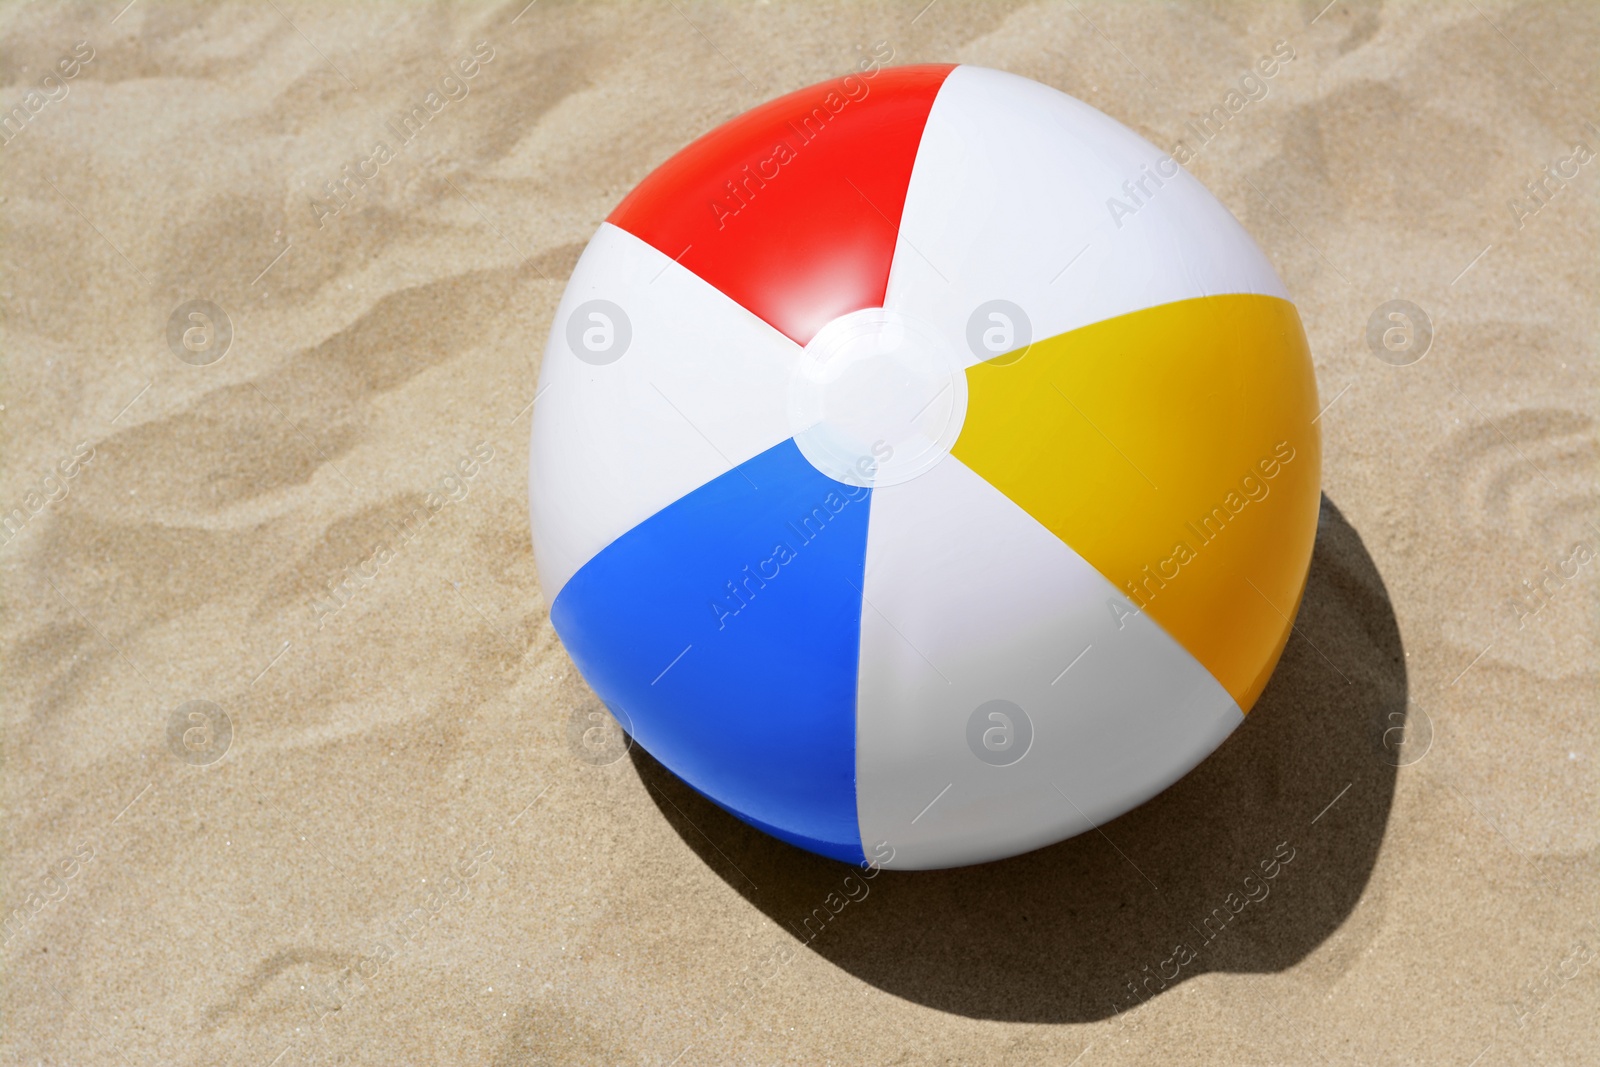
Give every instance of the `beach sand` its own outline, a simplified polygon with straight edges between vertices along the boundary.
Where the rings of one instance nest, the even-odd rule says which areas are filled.
[[[0,510],[16,515],[0,549],[0,672],[4,697],[2,1048],[16,1064],[643,1063],[1572,1064],[1600,1062],[1600,634],[1600,564],[1573,555],[1600,549],[1596,383],[1600,162],[1562,164],[1600,125],[1600,8],[1584,3],[1020,3],[903,5],[195,4],[115,0],[0,8],[4,108],[24,107],[0,148],[0,304],[4,317]],[[1005,863],[932,874],[883,873],[811,943],[795,929],[850,873],[752,832],[694,795],[641,752],[589,758],[577,737],[597,706],[551,629],[529,541],[526,450],[538,362],[567,275],[603,216],[646,173],[699,134],[763,100],[847,71],[883,41],[898,63],[948,60],[1001,68],[1062,88],[1170,149],[1281,41],[1294,55],[1188,164],[1259,241],[1299,303],[1324,403],[1324,512],[1308,591],[1283,662],[1248,722],[1188,779],[1102,830]],[[1398,367],[1367,345],[1368,321],[1391,299],[1420,307],[1433,335],[1421,359]],[[1169,983],[1175,947],[1275,854],[1273,891],[1222,926]],[[408,143],[386,127],[465,60],[477,73]],[[346,166],[379,170],[345,205],[325,194]],[[1528,199],[1547,165],[1577,174]]]

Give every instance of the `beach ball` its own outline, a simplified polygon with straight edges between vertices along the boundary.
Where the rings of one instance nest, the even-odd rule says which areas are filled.
[[[711,802],[780,840],[840,861],[904,869],[949,868],[1023,853],[1099,826],[1171,785],[1223,742],[1256,703],[1290,634],[1309,567],[1319,508],[1318,404],[1312,364],[1298,313],[1271,265],[1234,217],[1172,157],[1089,105],[1020,76],[969,66],[862,65],[854,74],[782,97],[737,117],[667,159],[616,206],[581,254],[553,319],[534,404],[529,492],[537,566],[553,627],[582,676],[636,743]]]

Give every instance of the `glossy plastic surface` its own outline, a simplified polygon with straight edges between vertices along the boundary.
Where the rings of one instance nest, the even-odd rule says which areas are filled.
[[[803,346],[827,322],[848,312],[882,305],[907,189],[928,113],[951,67],[929,65],[884,69],[873,75],[852,75],[795,92],[749,111],[699,139],[659,167],[619,204],[607,220],[656,247]]]
[[[854,863],[862,860],[855,791],[856,696],[862,585],[871,490],[841,485],[816,471],[789,439],[688,494],[617,539],[574,575],[552,605],[551,619],[579,670],[605,703],[622,707],[639,743],[696,789],[742,818],[800,847]]]

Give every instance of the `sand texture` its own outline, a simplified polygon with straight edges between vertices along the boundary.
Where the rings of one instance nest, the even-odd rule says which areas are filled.
[[[0,1059],[19,1064],[1155,1064],[1592,1064],[1600,1061],[1600,438],[1597,434],[1600,159],[1574,160],[1579,141],[1600,152],[1600,7],[1588,2],[1248,3],[616,4],[39,2],[0,7],[0,105],[21,109],[0,144],[0,511],[0,684],[4,703]],[[701,133],[763,100],[847,71],[883,41],[897,62],[966,61],[1056,85],[1170,148],[1281,40],[1295,56],[1187,164],[1261,243],[1299,305],[1315,358],[1324,412],[1324,507],[1308,590],[1282,664],[1246,725],[1178,786],[1097,832],[1006,862],[935,874],[884,874],[810,944],[793,925],[839,890],[848,869],[777,844],[702,801],[642,752],[593,757],[577,738],[596,704],[551,629],[529,540],[527,446],[538,363],[565,280],[600,219],[651,169]],[[1275,852],[1278,877],[1162,989],[1149,976]],[[1385,361],[1368,344],[1369,321],[1394,299],[1421,309],[1432,338]],[[408,143],[387,127],[466,60],[476,72]],[[324,191],[347,168],[379,172],[344,203]]]

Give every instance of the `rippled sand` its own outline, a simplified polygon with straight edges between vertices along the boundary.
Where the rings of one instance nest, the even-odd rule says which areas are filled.
[[[192,4],[14,3],[0,11],[0,103],[12,113],[0,147],[0,303],[4,316],[0,665],[4,702],[2,1047],[17,1063],[1356,1063],[1584,1063],[1600,1059],[1599,557],[1596,394],[1600,161],[1569,163],[1580,140],[1600,152],[1599,13],[1589,3],[963,4],[880,6]],[[564,281],[597,222],[646,172],[701,132],[762,100],[847,70],[882,41],[898,61],[963,61],[1013,70],[1084,98],[1184,158],[1264,246],[1302,308],[1324,400],[1326,510],[1298,635],[1248,724],[1186,781],[1103,832],[982,869],[877,879],[808,945],[797,923],[843,891],[844,868],[792,852],[710,808],[643,755],[579,757],[591,699],[548,625],[526,525],[526,443],[538,358]],[[1421,361],[1392,367],[1367,346],[1368,320],[1390,299],[1420,306],[1434,335]],[[1286,46],[1294,57],[1203,138],[1194,131],[1258,58]],[[1290,851],[1265,898],[1231,909],[1279,845]]]

